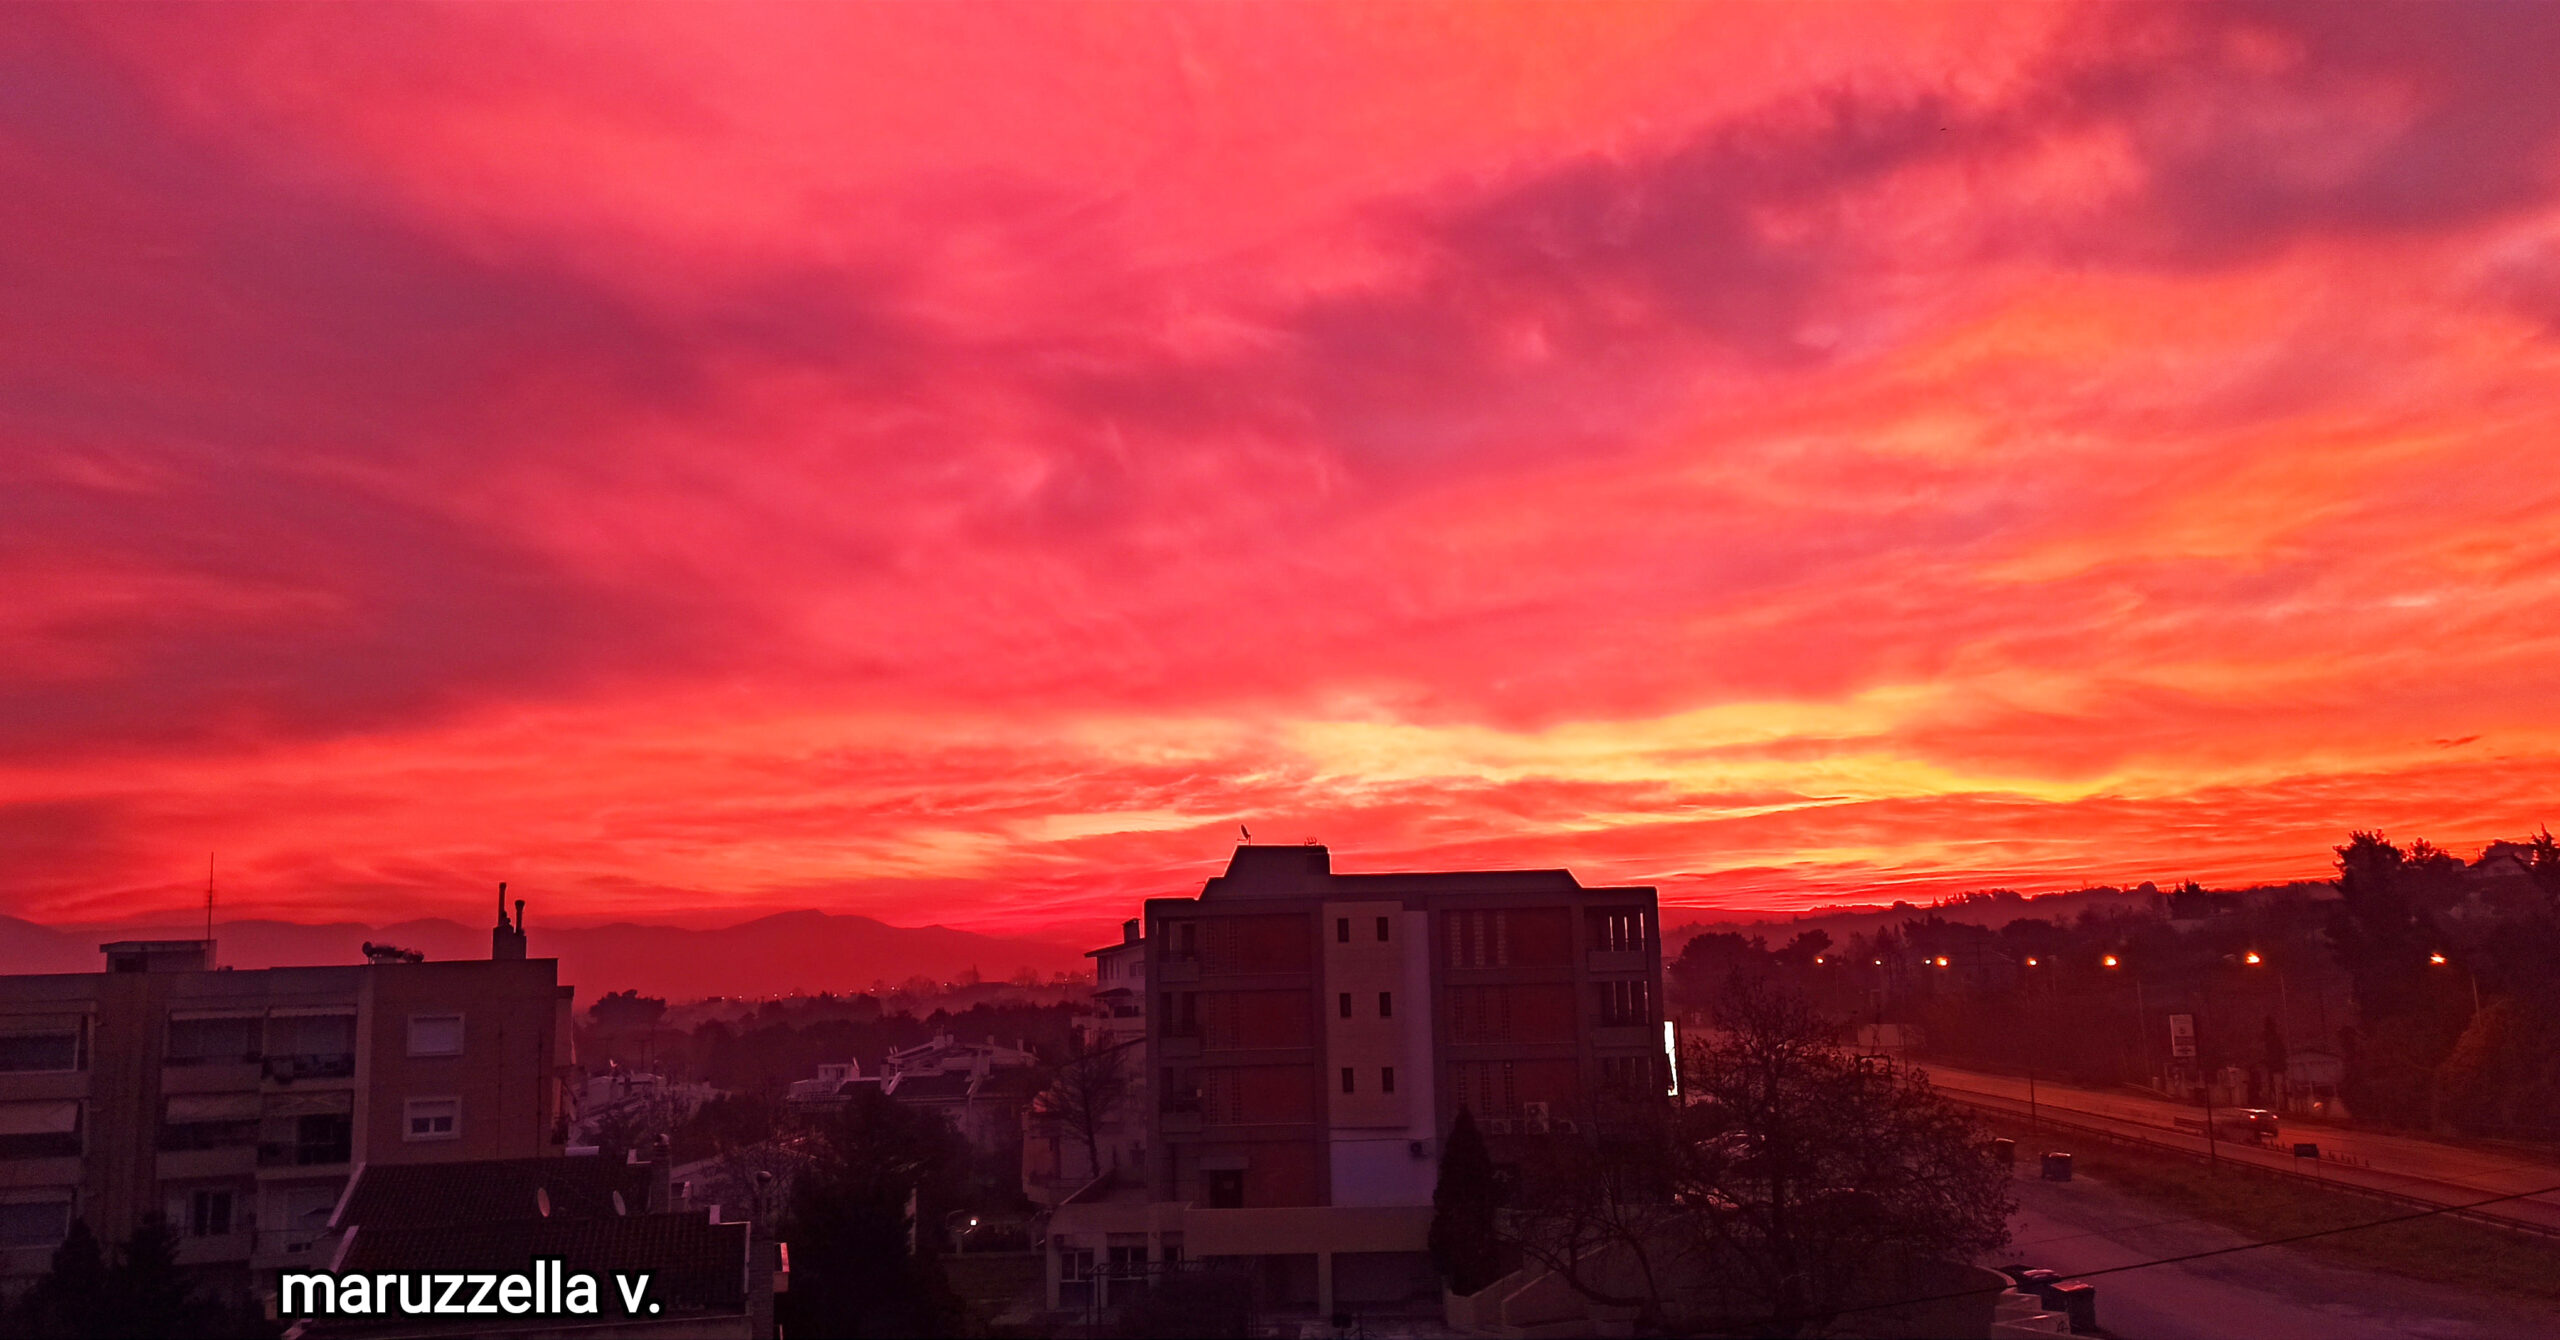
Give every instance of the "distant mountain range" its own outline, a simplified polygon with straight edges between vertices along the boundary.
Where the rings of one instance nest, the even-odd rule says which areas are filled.
[[[1045,979],[1055,971],[1088,971],[1079,948],[1045,941],[990,936],[938,926],[901,927],[859,916],[798,910],[711,930],[618,923],[585,928],[531,928],[531,954],[560,959],[562,981],[576,986],[581,1007],[606,992],[630,988],[675,1002],[705,997],[865,991],[879,980],[894,986],[915,976],[954,982],[970,972],[999,981],[1027,966]],[[352,922],[309,925],[263,919],[217,923],[218,962],[239,969],[361,963],[366,941],[417,950],[431,959],[482,959],[490,954],[490,931],[441,919],[421,919],[374,927]],[[0,915],[0,973],[100,972],[99,944],[113,939],[200,939],[202,925],[150,925],[66,929]]]

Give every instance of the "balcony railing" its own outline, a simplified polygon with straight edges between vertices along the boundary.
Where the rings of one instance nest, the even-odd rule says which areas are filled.
[[[277,1055],[265,1058],[265,1070],[268,1080],[280,1083],[290,1083],[296,1080],[351,1077],[356,1071],[356,1058],[352,1052],[336,1053]]]
[[[349,1163],[352,1152],[352,1133],[326,1141],[300,1141],[289,1143],[262,1143],[259,1147],[258,1164],[262,1167],[300,1167],[325,1166]]]

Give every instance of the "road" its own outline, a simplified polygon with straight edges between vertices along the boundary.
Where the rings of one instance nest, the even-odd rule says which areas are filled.
[[[2560,1333],[2560,1311],[2489,1299],[2461,1289],[2340,1267],[2300,1249],[2270,1246],[2172,1265],[2156,1265],[2094,1276],[2099,1324],[2109,1334],[2129,1340],[2538,1340]],[[2248,1240],[2222,1227],[2191,1221],[2084,1174],[2065,1184],[2020,1177],[2015,1188],[2021,1207],[2011,1219],[2013,1242],[2000,1259],[2049,1268],[2068,1276],[2242,1245]]]
[[[2560,1165],[2505,1152],[2450,1145],[2419,1138],[2361,1132],[2287,1120],[2282,1140],[2273,1148],[2258,1148],[2220,1139],[2215,1146],[2222,1157],[2273,1168],[2309,1172],[2341,1184],[2391,1192],[2437,1204],[2461,1204],[2524,1192],[2543,1193],[2482,1208],[2482,1213],[2560,1231],[2560,1179]],[[2204,1152],[2203,1136],[2175,1130],[2173,1119],[2200,1117],[2200,1107],[2132,1092],[2099,1092],[2040,1082],[2034,1086],[2037,1109],[2095,1127]],[[1951,1096],[2022,1115],[2027,1111],[2028,1080],[1928,1064],[1931,1083]],[[2323,1153],[2317,1162],[2293,1158],[2288,1151],[2295,1141],[2315,1142]]]

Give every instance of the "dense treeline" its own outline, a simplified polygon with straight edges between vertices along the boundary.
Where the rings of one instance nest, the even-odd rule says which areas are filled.
[[[1928,1056],[1953,1064],[2036,1072],[2090,1084],[2141,1083],[2206,1072],[2244,1075],[2247,1099],[2272,1105],[2286,1090],[2286,1075],[2325,1072],[2293,1063],[2317,1052],[2340,1073],[2335,1095],[2360,1122],[2481,1134],[2560,1137],[2560,934],[2560,845],[2546,832],[2527,842],[2495,844],[2470,863],[2421,840],[2403,848],[2375,833],[2357,832],[2336,849],[2338,877],[2327,884],[2217,893],[2192,884],[2160,896],[2150,910],[2114,909],[2066,919],[2019,918],[1995,928],[1954,922],[1917,908],[1905,921],[1836,945],[1818,929],[1776,947],[1726,931],[1695,936],[1668,968],[1673,1004],[1696,1010],[1731,982],[1779,981],[1851,1023],[1908,1026]],[[2195,1017],[2198,1057],[2183,1063],[2169,1055],[2168,1014]]]

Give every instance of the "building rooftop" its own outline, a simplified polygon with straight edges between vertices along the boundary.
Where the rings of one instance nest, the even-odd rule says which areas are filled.
[[[368,1165],[359,1169],[330,1227],[362,1226],[368,1232],[544,1218],[563,1219],[618,1217],[650,1210],[651,1166],[595,1156],[564,1156],[430,1164]]]
[[[742,1314],[747,1309],[749,1224],[712,1222],[705,1210],[602,1218],[537,1218],[509,1222],[394,1229],[359,1228],[349,1238],[335,1266],[342,1273],[523,1274],[536,1259],[559,1259],[567,1273],[596,1275],[602,1313],[590,1323],[622,1322],[611,1276],[649,1274],[648,1297],[665,1309],[659,1315],[631,1320],[665,1326],[689,1316]],[[306,1334],[353,1335],[418,1329],[418,1318],[389,1318],[320,1320]],[[524,1329],[558,1330],[563,1318],[489,1318],[500,1325],[474,1325],[472,1333],[492,1333],[520,1320]]]
[[[1295,846],[1243,845],[1236,847],[1226,872],[1205,881],[1201,899],[1325,896],[1367,897],[1455,892],[1581,893],[1610,891],[1582,885],[1568,869],[1405,872],[1342,874],[1331,871],[1329,849],[1319,844]]]

